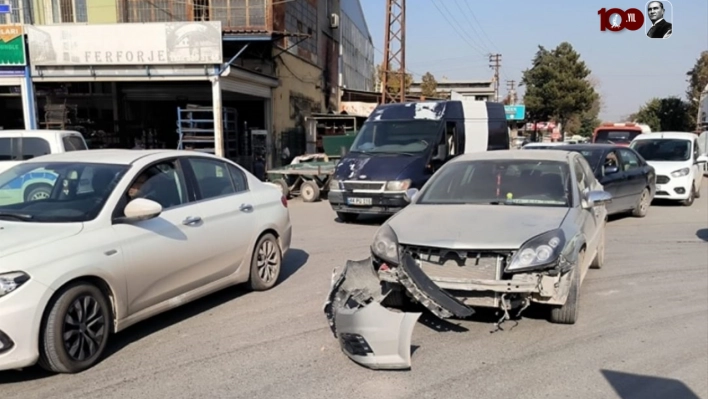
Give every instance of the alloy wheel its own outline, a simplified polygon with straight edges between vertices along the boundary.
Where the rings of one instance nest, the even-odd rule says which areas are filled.
[[[258,250],[257,259],[257,267],[259,276],[263,282],[268,283],[272,281],[277,275],[276,273],[279,266],[279,256],[274,243],[269,240],[264,240]]]
[[[63,329],[62,333],[64,345],[68,355],[75,361],[83,361],[94,356],[98,351],[106,333],[106,318],[102,311],[101,307],[97,300],[91,296],[86,295],[78,298],[72,303],[68,309],[64,318]]]

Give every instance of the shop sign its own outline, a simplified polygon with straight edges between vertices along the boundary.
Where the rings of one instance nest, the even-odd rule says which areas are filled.
[[[27,31],[30,62],[33,66],[70,66],[81,65],[85,66],[136,65],[196,65],[219,64],[223,63],[221,21],[206,22],[140,23],[125,23],[105,25],[67,25],[27,26]]]
[[[25,66],[26,64],[23,27],[20,25],[0,25],[0,68],[11,66]]]

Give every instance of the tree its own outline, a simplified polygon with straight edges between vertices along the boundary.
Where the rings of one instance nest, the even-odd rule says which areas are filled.
[[[694,127],[689,117],[690,107],[689,103],[675,96],[666,98],[653,98],[640,108],[634,116],[635,121],[639,123],[644,123],[650,126],[653,131],[692,131]]]
[[[523,71],[522,83],[526,88],[524,99],[528,116],[531,121],[545,121],[553,119],[560,123],[563,130],[572,117],[580,117],[591,110],[594,102],[599,100],[599,96],[588,79],[590,72],[585,63],[580,60],[580,56],[569,43],[563,42],[554,49],[549,51],[541,45],[532,62],[532,68]]]
[[[700,55],[692,69],[687,72],[688,82],[688,86],[686,94],[689,105],[689,118],[692,126],[696,127],[696,119],[698,112],[698,101],[702,92],[708,84],[708,51],[703,51]]]
[[[438,96],[437,89],[437,82],[434,76],[430,72],[426,72],[422,77],[421,84],[421,95],[425,97],[432,97],[434,98]]]
[[[574,132],[579,135],[585,137],[591,137],[595,129],[601,124],[601,120],[599,118],[599,114],[604,106],[602,98],[598,93],[599,81],[593,77],[589,77],[588,81],[592,86],[595,91],[595,97],[591,106],[587,111],[573,116],[566,124],[564,128],[565,131]]]
[[[389,93],[393,95],[398,95],[400,88],[400,74],[396,73],[390,73],[388,76],[387,88]],[[382,66],[380,63],[376,68],[377,82],[376,86],[382,89],[381,86],[383,79],[383,73]],[[409,73],[405,73],[405,92],[408,93],[411,86],[413,82],[413,76]]]

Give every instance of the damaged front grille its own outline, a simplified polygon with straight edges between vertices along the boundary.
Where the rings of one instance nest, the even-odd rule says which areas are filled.
[[[402,245],[402,251],[408,253],[419,262],[421,268],[426,275],[437,284],[450,283],[462,283],[472,280],[501,280],[504,267],[507,260],[507,255],[488,251],[451,249],[418,246]],[[457,290],[449,292],[469,306],[498,307],[499,296],[493,292],[468,292]]]

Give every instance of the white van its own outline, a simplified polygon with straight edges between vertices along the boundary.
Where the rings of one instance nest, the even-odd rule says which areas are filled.
[[[0,130],[0,173],[1,173],[26,160],[49,154],[83,150],[88,150],[87,145],[82,135],[75,131],[47,130]],[[23,196],[26,200],[44,198],[51,192],[56,176],[48,172],[39,174],[34,173],[30,176],[22,176],[4,187],[0,192],[0,203],[10,194]]]
[[[701,187],[703,176],[703,165],[707,160],[700,155],[698,138],[697,134],[686,132],[655,132],[638,135],[631,143],[630,147],[640,154],[656,171],[656,191],[655,198],[680,201],[687,206],[691,206],[696,198],[700,197]]]

